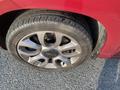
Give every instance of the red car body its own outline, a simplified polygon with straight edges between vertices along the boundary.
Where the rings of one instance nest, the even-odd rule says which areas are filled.
[[[111,0],[58,0],[60,1],[56,0],[0,0],[0,15],[4,14],[11,11],[25,9],[43,9],[56,10],[67,11],[82,14],[93,18],[99,21],[105,26],[107,34],[107,38],[102,49],[101,50],[99,57],[103,57],[106,58],[111,57],[120,51],[120,30],[120,10],[119,6],[120,4],[120,0],[115,0],[117,1]]]

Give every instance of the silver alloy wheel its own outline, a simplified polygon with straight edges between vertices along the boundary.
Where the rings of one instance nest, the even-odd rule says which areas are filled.
[[[75,39],[68,35],[64,34],[60,32],[52,31],[40,31],[32,33],[28,35],[27,35],[20,40],[17,45],[17,51],[20,57],[29,63],[36,66],[43,68],[55,69],[62,68],[70,67],[74,64],[78,62],[80,59],[81,49],[80,45]]]

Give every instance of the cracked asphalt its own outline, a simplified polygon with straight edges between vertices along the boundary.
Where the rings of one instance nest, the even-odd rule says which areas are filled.
[[[120,90],[120,66],[119,59],[110,59],[106,60],[102,59],[94,59],[85,61],[84,63],[76,68],[66,71],[45,71],[32,66],[22,61],[14,59],[8,52],[2,49],[0,49],[0,90]]]

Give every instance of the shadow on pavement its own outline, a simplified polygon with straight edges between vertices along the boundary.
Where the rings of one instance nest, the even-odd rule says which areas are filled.
[[[109,58],[111,59],[107,59],[102,70],[98,80],[98,86],[96,90],[120,90],[120,72],[119,74],[120,69],[119,71],[120,67],[119,64],[120,58],[115,58],[117,59],[113,58]]]

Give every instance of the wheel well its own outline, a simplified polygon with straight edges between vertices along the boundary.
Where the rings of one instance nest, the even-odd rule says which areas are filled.
[[[27,10],[18,10],[16,11],[12,11],[4,14],[0,16],[0,46],[2,46],[2,48],[6,49],[5,38],[6,40],[6,35],[10,26],[17,16],[18,16],[22,13],[26,11]],[[97,20],[94,19],[87,16],[82,15],[74,13],[68,12],[59,11],[65,13],[66,13],[70,15],[71,15],[78,20],[82,17],[87,22],[90,29],[90,33],[92,37],[93,41],[93,47],[94,49],[97,43],[99,32],[98,27],[99,29]]]
[[[26,10],[19,10],[17,11],[12,11],[4,14],[0,16],[0,46],[5,49],[6,49],[5,38],[6,40],[6,35],[10,26],[16,17],[18,16]]]

